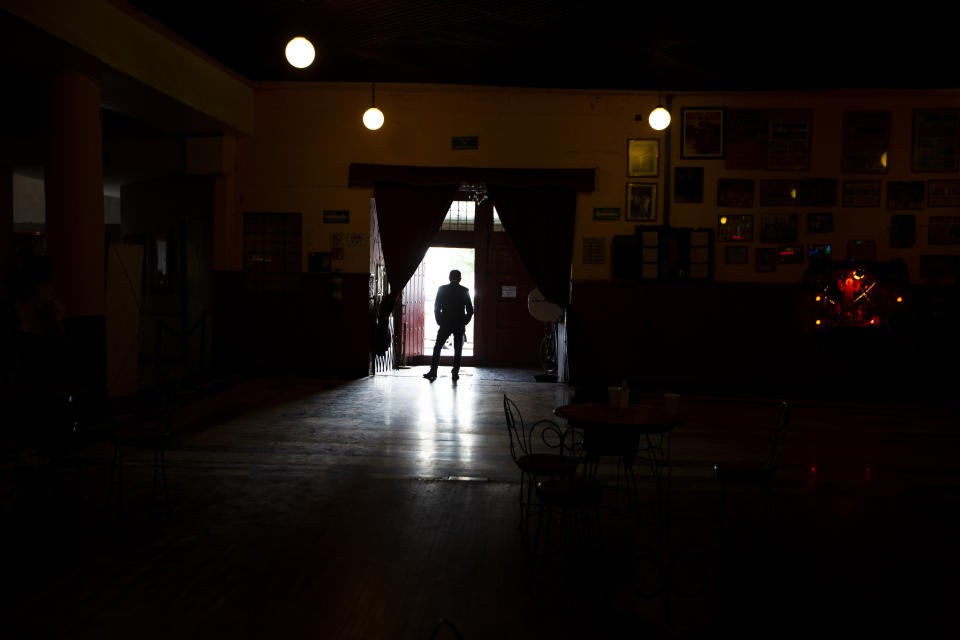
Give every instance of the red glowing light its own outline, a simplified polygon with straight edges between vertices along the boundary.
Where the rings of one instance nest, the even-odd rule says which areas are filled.
[[[904,299],[900,296],[899,295],[896,299],[896,302],[901,303],[903,300]]]
[[[852,278],[848,277],[845,281],[844,283],[847,287],[851,287],[854,285],[854,281]]]
[[[811,472],[816,472],[816,466],[814,465],[810,467]]]

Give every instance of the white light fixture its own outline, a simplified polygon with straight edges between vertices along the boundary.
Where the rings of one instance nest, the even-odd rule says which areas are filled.
[[[290,40],[287,45],[285,51],[286,58],[291,65],[297,68],[305,68],[311,65],[315,58],[315,50],[311,42],[305,38],[299,36]]]
[[[365,127],[374,131],[379,129],[383,126],[385,118],[383,112],[375,106],[375,83],[373,83],[371,89],[371,107],[364,112],[362,120]]]
[[[649,125],[655,130],[660,131],[666,129],[670,124],[671,120],[671,116],[668,110],[662,106],[662,103],[660,99],[660,94],[658,91],[658,106],[652,110],[649,115],[648,120]]]

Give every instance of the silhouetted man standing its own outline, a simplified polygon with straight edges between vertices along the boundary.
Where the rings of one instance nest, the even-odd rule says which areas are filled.
[[[447,338],[452,334],[454,338],[454,358],[452,370],[452,378],[455,382],[459,377],[459,371],[466,325],[470,322],[474,311],[469,292],[467,288],[460,285],[461,275],[460,270],[452,270],[449,275],[450,284],[439,286],[434,309],[436,321],[439,326],[430,369],[423,377],[431,381],[436,379],[441,351]]]

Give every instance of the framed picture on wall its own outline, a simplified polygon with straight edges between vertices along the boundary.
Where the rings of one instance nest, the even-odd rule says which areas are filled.
[[[892,114],[888,111],[856,111],[843,113],[842,172],[848,173],[886,174],[887,164]]]
[[[747,214],[745,215],[722,215],[718,216],[718,225],[717,242],[747,242],[752,241],[754,236],[753,227],[753,215]]]
[[[792,206],[797,204],[798,183],[796,180],[782,179],[768,179],[759,181],[758,189],[760,206]]]
[[[807,257],[810,262],[831,262],[832,244],[810,244],[807,248]]]
[[[960,155],[960,109],[918,109],[913,111],[912,168],[913,172],[942,172],[957,171],[960,166],[958,159]]]
[[[797,241],[798,229],[798,214],[763,214],[761,217],[761,239],[764,242],[779,243],[793,243]]]
[[[626,187],[626,214],[625,219],[629,221],[635,221],[652,222],[657,220],[657,183],[628,183]]]
[[[777,248],[777,259],[780,264],[794,264],[803,262],[804,248],[802,245],[790,245],[788,246],[781,246]]]
[[[960,180],[928,180],[928,186],[927,207],[960,207]]]
[[[803,179],[799,181],[798,188],[797,199],[799,206],[833,207],[836,203],[837,181],[831,178],[824,179]]]
[[[748,264],[749,247],[744,245],[731,245],[725,247],[725,264],[731,265]]]
[[[704,171],[704,167],[675,167],[674,194],[674,201],[677,203],[703,203],[703,191]]]
[[[843,207],[847,208],[862,207],[872,207],[879,208],[881,205],[881,182],[878,180],[852,180],[854,181],[843,181]]]
[[[750,179],[724,179],[722,178],[718,180],[717,191],[717,207],[753,208],[754,204],[754,180]]]
[[[934,244],[941,245],[947,244],[952,245],[960,244],[960,216],[931,216],[929,220],[929,228],[928,243],[932,245]]]
[[[816,213],[807,213],[808,233],[827,233],[833,231],[833,220],[831,212],[820,212]]]
[[[725,109],[721,107],[690,107],[681,109],[681,158],[724,158],[724,117]]]
[[[756,257],[755,270],[758,272],[772,272],[776,271],[776,266],[778,257],[776,248],[759,248],[755,250]]]
[[[628,139],[628,177],[653,177],[658,176],[659,164],[659,139]]]
[[[890,248],[909,248],[914,246],[916,239],[916,216],[912,214],[891,215],[890,242]]]
[[[925,185],[924,181],[890,181],[887,185],[887,209],[892,210],[915,210],[923,208],[925,197]]]

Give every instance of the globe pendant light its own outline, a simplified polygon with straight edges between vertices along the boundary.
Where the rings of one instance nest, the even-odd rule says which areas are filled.
[[[370,130],[374,131],[379,129],[383,126],[385,118],[383,112],[375,106],[375,83],[372,83],[371,92],[371,107],[365,111],[362,118],[364,126]]]
[[[662,106],[659,91],[658,94],[658,106],[652,110],[649,115],[648,120],[649,125],[655,130],[661,131],[667,128],[670,124],[671,120],[671,116],[668,110]]]
[[[291,65],[297,68],[305,68],[311,65],[315,58],[315,50],[311,42],[305,38],[299,36],[290,40],[287,45],[285,51],[286,58]]]

